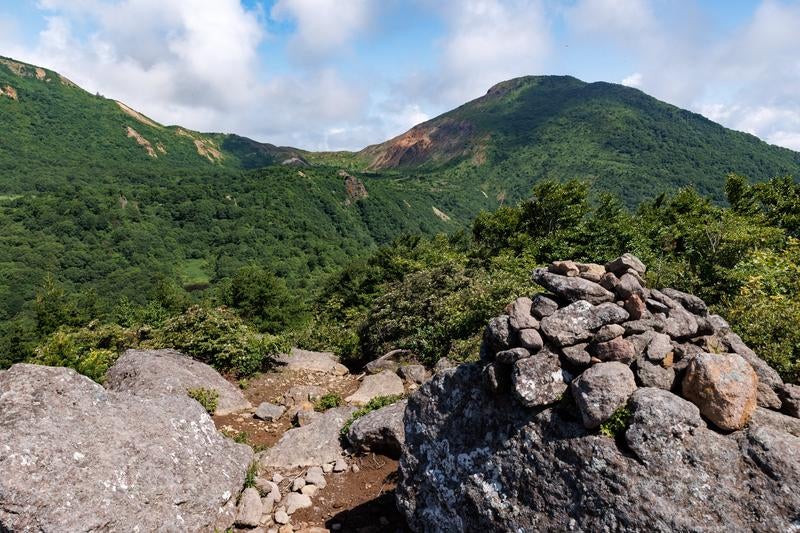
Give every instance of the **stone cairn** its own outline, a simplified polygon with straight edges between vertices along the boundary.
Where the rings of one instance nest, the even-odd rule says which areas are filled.
[[[743,343],[721,316],[709,314],[706,304],[698,297],[673,289],[648,289],[644,281],[645,265],[633,255],[626,254],[604,265],[559,261],[533,272],[532,279],[549,292],[517,299],[506,308],[505,314],[491,319],[485,331],[480,357],[485,363],[484,376],[490,388],[498,392],[512,392],[525,407],[545,406],[559,401],[570,390],[586,428],[597,428],[624,406],[637,387],[654,387],[671,391],[695,404],[703,416],[719,430],[726,432],[739,429],[747,424],[757,405],[798,417],[798,386],[784,385],[776,372]]]

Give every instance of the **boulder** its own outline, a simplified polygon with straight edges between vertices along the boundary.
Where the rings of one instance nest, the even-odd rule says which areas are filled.
[[[562,347],[561,351],[565,362],[575,368],[582,368],[588,366],[591,361],[591,357],[587,350],[588,344],[585,343],[575,345]]]
[[[613,339],[621,336],[625,333],[625,329],[618,324],[610,324],[601,327],[595,334],[592,340],[595,343],[600,343],[609,341]]]
[[[514,364],[518,360],[530,357],[531,353],[525,348],[520,347],[502,351],[497,353],[495,357],[498,362],[503,364],[510,365]]]
[[[614,303],[606,303],[595,306],[586,301],[578,301],[558,310],[551,315],[542,319],[540,324],[541,332],[558,346],[569,346],[583,342],[592,338],[594,330],[608,324],[624,322],[628,317],[628,313]]]
[[[703,353],[692,358],[686,370],[682,385],[682,393],[686,399],[697,405],[701,413],[720,429],[731,431],[740,429],[746,425],[756,407],[758,377],[751,366],[738,354],[715,354]]]
[[[792,531],[796,529],[797,511],[800,507],[797,474],[800,463],[800,444],[773,428],[771,435],[749,426],[736,435],[746,438],[742,447],[736,439],[707,428],[696,406],[667,391],[645,388],[630,397],[631,423],[617,441],[585,428],[571,410],[560,404],[539,410],[523,409],[511,394],[498,394],[479,386],[482,371],[479,365],[465,364],[437,375],[410,398],[406,412],[406,442],[400,463],[396,502],[412,530],[431,532],[468,531],[636,531],[665,533],[675,531]]]
[[[635,361],[633,368],[637,382],[643,387],[652,387],[667,390],[671,390],[674,385],[676,377],[674,368],[666,368],[659,364],[655,364],[643,357],[641,357]]]
[[[669,335],[658,333],[654,333],[646,347],[645,355],[649,361],[661,363],[668,355],[674,351]]]
[[[301,405],[314,402],[321,398],[326,392],[323,388],[313,385],[294,385],[287,390],[283,395],[283,403],[287,406]]]
[[[394,372],[398,370],[403,359],[413,357],[411,350],[397,349],[389,352],[365,365],[365,371],[370,374],[376,374],[386,370]]]
[[[516,331],[529,328],[538,328],[538,320],[532,315],[531,308],[533,303],[531,299],[526,297],[521,297],[512,302],[506,309],[506,313],[509,317],[510,326]]]
[[[573,277],[579,275],[580,271],[576,263],[568,260],[569,261],[555,261],[548,267],[548,271],[557,274],[564,276]]]
[[[707,306],[703,300],[697,296],[670,288],[664,288],[660,290],[665,295],[680,303],[683,307],[695,315],[704,316],[708,315],[708,310]]]
[[[428,378],[428,373],[423,365],[416,364],[402,365],[398,370],[398,375],[408,383],[421,384],[425,382]]]
[[[543,346],[543,341],[538,331],[534,329],[524,329],[518,332],[518,342],[520,345],[531,353],[537,353]]]
[[[286,407],[266,402],[262,402],[256,409],[254,413],[254,417],[267,421],[275,421],[286,411]]]
[[[647,308],[645,302],[640,294],[636,293],[626,299],[623,304],[623,308],[628,312],[632,320],[638,320],[647,316]]]
[[[758,392],[758,404],[763,407],[774,409],[780,409],[781,405],[781,400],[778,395],[778,391],[783,387],[783,382],[777,372],[764,361],[756,355],[754,351],[747,346],[737,334],[729,330],[725,330],[719,337],[723,344],[728,350],[741,356],[750,364],[758,376],[759,381]]]
[[[614,301],[614,294],[605,289],[598,284],[583,278],[577,277],[567,277],[551,273],[544,269],[535,269],[532,276],[533,281],[545,288],[559,297],[571,302],[583,300],[587,301],[592,304],[598,304]]]
[[[533,356],[515,361],[511,376],[513,389],[518,400],[526,407],[534,407],[554,403],[560,399],[568,387],[571,376],[562,370],[560,366],[558,355],[552,352],[545,350]]]
[[[244,483],[245,474],[253,456],[251,449],[221,436],[203,407],[183,394],[135,394],[108,390],[71,369],[19,364],[0,375],[0,529],[4,531],[203,531],[224,530],[234,524],[237,497]]]
[[[305,481],[310,484],[314,485],[321,489],[327,487],[327,482],[324,476],[322,467],[316,466],[310,468],[307,472],[305,477]]]
[[[283,365],[286,370],[293,371],[306,371],[338,375],[345,375],[349,373],[348,368],[339,363],[333,353],[327,352],[317,352],[292,348],[289,354],[284,354],[280,355],[276,358],[277,362]]]
[[[631,254],[626,253],[621,256],[607,263],[605,266],[606,271],[614,274],[618,276],[622,275],[630,270],[632,270],[642,276],[646,271],[646,267],[643,262]]]
[[[343,451],[340,441],[340,430],[356,409],[352,407],[347,406],[330,409],[322,413],[308,425],[288,430],[274,446],[259,456],[259,461],[262,466],[270,468],[282,468],[286,469],[310,466],[321,466],[326,463],[333,462],[342,457]]]
[[[512,347],[512,332],[510,324],[510,317],[507,315],[501,315],[490,320],[485,329],[483,338],[485,344],[489,350],[493,353]]]
[[[223,415],[252,408],[239,389],[221,376],[218,372],[208,365],[173,350],[126,350],[107,372],[105,385],[108,389],[119,392],[126,392],[144,397],[153,398],[164,395],[185,395],[189,389],[205,388],[216,391],[219,396],[216,410],[214,414]]]
[[[579,263],[577,264],[579,271],[579,276],[590,281],[597,283],[599,282],[606,271],[603,265],[592,263]]]
[[[620,278],[620,282],[615,288],[615,292],[618,298],[625,301],[635,294],[638,295],[643,302],[646,297],[646,292],[640,283],[637,277],[629,273],[625,273]]]
[[[286,508],[286,513],[290,515],[294,514],[297,510],[310,507],[313,505],[308,495],[295,492],[290,492],[284,499],[283,504]]]
[[[405,391],[402,379],[396,373],[388,371],[384,371],[380,373],[366,376],[362,381],[361,384],[356,392],[345,399],[346,402],[356,405],[365,405],[372,399],[379,396],[402,395]]]
[[[399,458],[405,435],[403,419],[407,400],[402,400],[371,412],[355,420],[352,424],[347,434],[348,440],[356,451],[381,453],[394,458]]]
[[[633,373],[628,366],[619,362],[607,362],[593,365],[572,382],[572,392],[580,412],[583,423],[586,428],[596,428],[610,417],[619,408],[626,404],[630,395],[637,389]]]

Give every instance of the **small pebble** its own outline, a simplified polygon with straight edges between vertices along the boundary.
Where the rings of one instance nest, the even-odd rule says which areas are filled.
[[[332,463],[328,463],[322,466],[323,473],[331,473],[333,470],[334,464]]]
[[[347,470],[348,466],[347,467],[347,463],[343,458],[339,458],[336,462],[333,467],[333,471],[336,472],[343,472]]]
[[[300,492],[310,498],[313,498],[316,494],[318,490],[318,487],[314,485],[306,485],[304,486],[303,486]]]
[[[297,478],[293,481],[292,486],[292,491],[299,491],[306,485],[306,481],[302,478]]]
[[[360,471],[360,467],[356,464],[354,463],[351,468],[354,473],[358,473]]]
[[[277,484],[282,482],[284,478],[281,474],[276,472],[273,476],[272,479],[273,482]]]
[[[274,518],[275,522],[279,524],[287,524],[290,520],[289,516],[284,509],[280,509],[275,513]]]

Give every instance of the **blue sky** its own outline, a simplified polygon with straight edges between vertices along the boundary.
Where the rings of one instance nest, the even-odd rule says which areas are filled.
[[[483,0],[273,0],[0,0],[0,53],[59,71],[87,89],[125,102],[161,122],[207,131],[236,132],[263,141],[315,149],[356,149],[401,133],[412,125],[483,94],[493,83],[524,74],[569,74],[588,81],[609,81],[635,86],[659,98],[703,114],[727,126],[758,135],[770,142],[800,150],[800,1],[690,0]]]

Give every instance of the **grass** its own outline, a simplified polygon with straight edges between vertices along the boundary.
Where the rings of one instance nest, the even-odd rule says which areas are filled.
[[[632,413],[627,404],[615,410],[609,419],[600,425],[599,432],[603,435],[612,438],[622,435],[629,425]]]
[[[189,397],[199,402],[208,413],[209,415],[213,415],[218,405],[219,393],[215,390],[201,387],[186,390]]]
[[[255,460],[249,464],[248,469],[247,468],[244,484],[244,488],[251,488],[256,486],[256,479],[259,473],[258,464]]]
[[[202,285],[210,283],[210,278],[207,272],[208,264],[207,259],[188,259],[178,267],[179,274],[184,285]]]
[[[341,396],[337,393],[328,393],[323,396],[317,400],[314,404],[314,410],[318,412],[323,412],[329,409],[341,406],[343,401]]]

